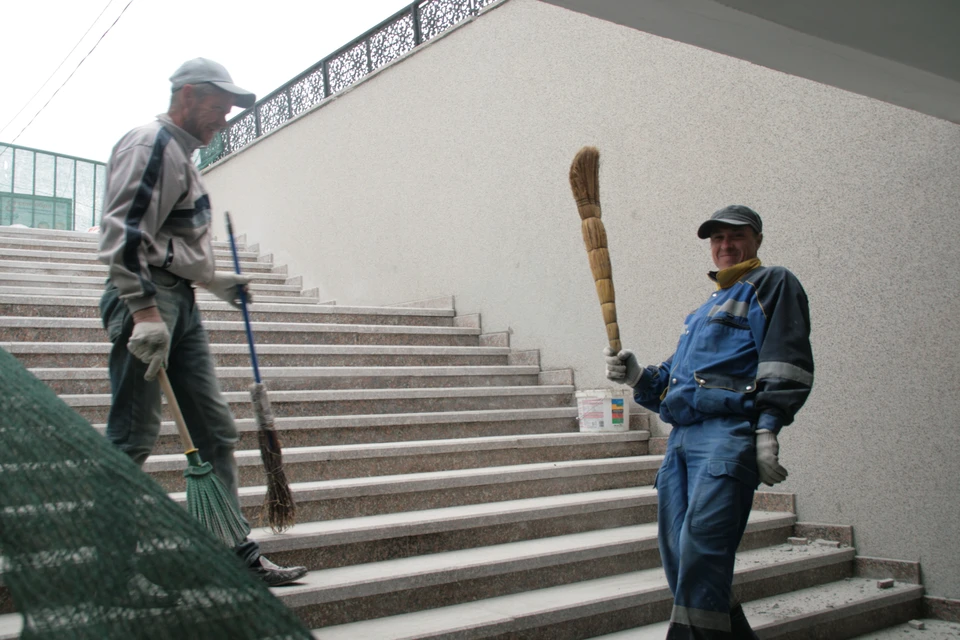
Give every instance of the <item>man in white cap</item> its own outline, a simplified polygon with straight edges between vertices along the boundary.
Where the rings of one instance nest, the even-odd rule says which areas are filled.
[[[234,451],[238,438],[234,419],[219,387],[205,329],[194,301],[194,284],[203,287],[238,308],[240,288],[246,291],[250,277],[215,270],[209,197],[191,157],[195,150],[208,144],[225,123],[233,106],[250,107],[255,103],[255,95],[237,86],[223,66],[203,57],[186,61],[171,77],[171,98],[168,112],[126,134],[115,146],[107,165],[106,194],[98,257],[109,266],[109,277],[100,304],[101,317],[113,346],[109,359],[112,399],[106,433],[109,440],[142,466],[157,441],[161,422],[161,394],[156,374],[164,366],[197,449],[237,501],[238,479]],[[307,573],[306,567],[279,567],[260,555],[258,543],[248,539],[235,549],[240,557],[267,585],[276,586],[296,581]]]
[[[635,400],[673,426],[655,485],[658,492],[658,534],[661,559],[675,600],[667,639],[738,640],[756,638],[732,592],[735,553],[745,530],[755,490],[761,481],[771,486],[786,479],[787,471],[779,464],[778,432],[791,423],[810,393],[814,373],[807,297],[798,279],[784,267],[764,267],[756,256],[763,239],[761,217],[749,207],[733,204],[714,213],[698,230],[699,237],[710,241],[712,259],[718,270],[708,274],[717,287],[704,304],[687,317],[675,354],[659,365],[642,367],[633,352],[605,350],[607,378],[633,387]]]

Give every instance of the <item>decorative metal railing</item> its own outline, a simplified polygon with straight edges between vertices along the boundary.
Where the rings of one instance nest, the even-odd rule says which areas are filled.
[[[29,227],[74,230],[86,230],[96,225],[102,217],[106,171],[105,163],[0,142],[0,225],[22,224]]]
[[[229,121],[226,128],[214,137],[210,144],[200,151],[198,164],[201,169],[240,149],[332,95],[353,84],[365,76],[451,28],[497,0],[418,0],[312,66]]]

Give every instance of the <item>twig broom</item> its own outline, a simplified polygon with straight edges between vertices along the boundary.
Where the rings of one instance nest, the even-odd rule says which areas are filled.
[[[586,146],[578,151],[571,164],[569,176],[572,191],[581,220],[582,233],[605,324],[609,345],[616,354],[621,350],[611,263],[607,243],[607,237],[601,217],[601,209],[599,195],[599,151],[596,147]]]
[[[258,428],[258,441],[267,481],[267,490],[261,515],[261,521],[265,521],[274,532],[281,532],[296,523],[296,506],[283,468],[281,444],[275,428],[274,417],[271,409],[266,387],[261,380],[247,305],[246,293],[241,289],[239,293],[251,359],[254,381],[250,388],[251,397]],[[236,274],[241,273],[230,214],[225,212],[226,223]]]
[[[188,512],[199,521],[206,529],[231,548],[236,546],[246,539],[251,530],[221,481],[213,472],[211,464],[201,460],[198,451],[194,446],[165,370],[160,368],[157,376],[175,421],[189,466],[185,469],[187,505]]]

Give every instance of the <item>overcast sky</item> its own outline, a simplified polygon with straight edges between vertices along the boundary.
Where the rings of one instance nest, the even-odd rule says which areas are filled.
[[[218,61],[228,69],[236,84],[262,97],[335,50],[409,4],[413,0],[282,0],[229,2],[211,0],[0,0],[3,29],[3,62],[0,67],[0,142],[16,144],[106,162],[113,145],[125,132],[166,110],[169,99],[169,77],[183,61],[200,56]],[[75,73],[21,135],[22,130],[76,68]],[[76,67],[119,15],[119,20],[80,67]]]

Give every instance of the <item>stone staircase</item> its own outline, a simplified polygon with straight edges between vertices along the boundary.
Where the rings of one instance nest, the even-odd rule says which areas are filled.
[[[260,364],[283,441],[285,469],[297,499],[300,524],[283,534],[254,530],[265,554],[280,564],[305,564],[312,570],[301,583],[273,591],[325,640],[428,638],[664,638],[671,602],[656,546],[656,494],[651,485],[662,457],[654,452],[664,443],[648,436],[646,416],[633,416],[630,432],[579,433],[571,370],[541,371],[538,352],[511,350],[506,333],[483,333],[479,315],[457,316],[450,298],[386,307],[350,307],[323,300],[241,238],[242,269],[254,276],[252,317]],[[849,638],[923,615],[923,594],[917,565],[856,557],[850,527],[797,524],[790,494],[759,494],[738,559],[735,583],[748,615],[762,638]],[[0,343],[102,432],[109,404],[106,339],[96,309],[107,270],[95,258],[96,234],[0,227]],[[251,377],[241,314],[208,294],[198,294],[224,390],[239,426],[240,499],[246,515],[255,523],[265,491],[247,387]],[[158,449],[144,467],[177,501],[184,502],[183,459],[172,421],[164,423]],[[21,619],[0,596],[0,639],[17,637]],[[219,270],[233,268],[227,243],[215,244]],[[897,577],[892,587],[879,589],[877,578]]]

